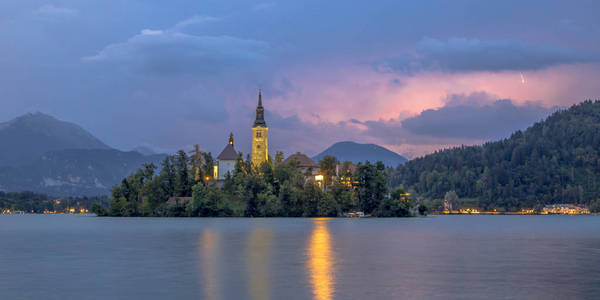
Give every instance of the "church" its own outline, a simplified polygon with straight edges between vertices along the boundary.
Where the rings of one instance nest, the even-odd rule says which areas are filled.
[[[256,117],[252,129],[252,144],[251,159],[253,166],[258,167],[263,163],[268,161],[268,128],[264,116],[264,109],[262,105],[262,93],[259,89],[258,100],[258,104],[256,110]],[[227,173],[233,175],[238,154],[234,146],[233,132],[229,137],[229,141],[223,150],[216,159],[216,163],[213,172],[213,178],[219,180],[225,180]]]

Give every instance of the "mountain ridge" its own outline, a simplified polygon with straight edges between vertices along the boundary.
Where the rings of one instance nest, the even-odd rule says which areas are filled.
[[[164,154],[139,153],[145,149],[135,149],[138,151],[121,151],[110,147],[77,124],[59,120],[52,116],[37,112],[25,114],[6,122],[0,123],[0,139],[3,143],[0,149],[0,191],[16,192],[23,191],[30,191],[57,196],[92,196],[108,194],[113,186],[139,168],[145,163],[153,163],[158,166],[165,156]]]
[[[38,113],[29,113],[15,118],[6,122],[0,123],[0,141],[3,141],[3,147],[0,148],[0,166],[12,166],[27,165],[36,159],[45,152],[69,149],[113,149],[107,145],[77,124],[59,120],[52,116],[37,112]]]
[[[508,138],[475,146],[465,146],[444,150],[411,160],[391,173],[388,184],[392,186],[403,186],[415,194],[427,199],[444,199],[446,193],[454,191],[458,197],[471,201],[470,206],[474,206],[487,210],[518,210],[524,208],[529,209],[543,205],[562,203],[589,204],[600,199],[600,138],[600,101],[589,100],[556,112],[541,122],[535,123],[524,131],[518,130]]]
[[[326,155],[331,155],[336,157],[340,161],[350,161],[354,163],[369,161],[371,162],[382,161],[387,167],[396,167],[400,164],[404,164],[408,159],[384,147],[374,144],[362,144],[351,141],[343,141],[335,143],[320,153],[312,157],[313,160],[318,161]]]

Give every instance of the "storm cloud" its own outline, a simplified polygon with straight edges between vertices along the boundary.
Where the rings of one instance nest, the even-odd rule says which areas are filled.
[[[262,88],[269,132],[270,149],[313,154],[340,140],[380,144],[407,156],[419,155],[454,145],[479,143],[511,132],[514,123],[526,126],[540,118],[545,107],[565,106],[600,95],[600,64],[595,53],[600,53],[600,20],[596,16],[600,2],[566,2],[559,0],[508,1],[485,2],[432,0],[427,2],[386,0],[373,2],[334,0],[330,1],[274,2],[268,0],[230,1],[148,1],[0,0],[0,105],[0,122],[30,112],[41,111],[81,125],[112,147],[124,149],[145,145],[160,151],[171,152],[198,144],[209,151],[220,152],[231,131],[236,135],[236,148],[247,153],[250,148],[250,134],[258,89]],[[480,113],[498,108],[514,115],[517,121],[508,120],[505,132],[499,129],[500,120],[489,124],[466,112]],[[457,132],[443,132],[453,114],[462,114],[464,120],[453,120]],[[486,112],[490,119],[505,117]],[[514,99],[507,103],[494,103],[499,99]],[[527,100],[539,100],[541,104],[527,104]],[[487,132],[473,133],[473,126]]]
[[[409,74],[414,74],[421,71],[466,72],[488,71],[492,72],[505,71],[514,71],[537,70],[557,65],[596,62],[600,59],[600,55],[554,45],[538,44],[529,43],[517,40],[488,40],[457,38],[443,40],[425,37],[415,45],[415,54],[384,60],[377,63],[376,68],[381,71],[399,72]]]
[[[267,43],[255,40],[238,38],[230,36],[198,36],[184,33],[174,29],[164,30],[158,30],[144,29],[138,34],[130,38],[126,42],[113,44],[107,46],[95,55],[83,58],[88,62],[114,62],[144,72],[150,72],[160,74],[191,74],[212,75],[236,68],[245,68],[253,64],[266,60]],[[175,28],[179,28],[185,24],[190,24],[193,20],[188,20],[178,23]]]
[[[402,121],[402,127],[414,134],[440,138],[494,139],[507,137],[516,130],[522,130],[543,119],[553,112],[557,108],[547,108],[538,103],[530,102],[520,105],[516,105],[508,98],[485,104],[470,101],[460,102],[455,102],[458,97],[454,96],[454,101],[438,109],[428,109],[416,116]]]

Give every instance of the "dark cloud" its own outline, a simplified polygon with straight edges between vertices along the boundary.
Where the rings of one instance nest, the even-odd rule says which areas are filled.
[[[260,41],[229,36],[197,36],[177,31],[182,25],[190,21],[181,21],[174,29],[162,30],[155,30],[145,29],[125,42],[108,45],[94,56],[85,57],[84,60],[90,62],[111,62],[144,72],[169,75],[176,74],[212,75],[221,73],[226,70],[233,70],[237,68],[246,68],[266,59],[267,43]]]
[[[423,71],[467,72],[474,71],[489,71],[493,72],[510,70],[514,71],[533,70],[543,69],[554,65],[596,62],[600,60],[600,55],[575,50],[563,47],[550,45],[533,44],[515,40],[487,40],[456,38],[452,38],[445,41],[426,37],[421,40],[415,47],[416,55],[383,60],[375,64],[377,70],[382,71],[412,74]]]
[[[416,134],[402,127],[401,119],[364,121],[365,114],[359,105],[365,97],[348,92],[362,82],[377,95],[375,106],[394,107],[391,102],[408,103],[416,100],[402,92],[403,88],[410,90],[415,83],[398,71],[445,70],[449,72],[516,67],[501,60],[494,65],[484,60],[497,54],[509,62],[519,58],[536,68],[562,63],[571,63],[588,59],[573,49],[587,49],[598,52],[600,44],[597,13],[600,2],[573,5],[561,0],[503,1],[481,3],[445,1],[319,1],[315,0],[279,2],[269,0],[233,1],[91,1],[61,0],[49,5],[38,1],[0,0],[0,81],[2,85],[0,120],[7,120],[29,111],[46,111],[60,118],[78,123],[112,146],[127,149],[144,144],[162,151],[171,151],[198,143],[212,151],[220,151],[232,130],[241,149],[249,150],[250,136],[256,89],[262,86],[264,94],[289,102],[268,106],[289,117],[269,116],[273,149],[314,153],[339,140],[395,145],[412,143],[434,145],[457,142],[462,140]],[[597,68],[588,72],[589,76],[581,77],[585,66],[580,70],[570,70],[582,79],[580,83],[560,82],[560,94],[548,93],[552,99],[540,99],[549,103],[562,103],[597,95]],[[374,74],[365,69],[364,63],[398,54],[406,53],[406,49],[417,49],[403,60],[387,61],[382,65],[399,74]],[[307,112],[298,107],[309,108],[322,122],[308,122],[293,115],[307,116]],[[446,40],[452,36],[481,37],[486,40]],[[347,113],[347,122],[327,122],[328,117],[339,119],[341,112]],[[468,91],[479,88],[465,86],[451,90]],[[498,42],[507,37],[524,42]],[[549,77],[570,75],[558,70]],[[432,34],[441,40],[421,39]],[[348,99],[335,106],[340,96]],[[358,68],[361,72],[356,78],[352,75]],[[389,113],[403,114],[412,112],[394,111]],[[530,57],[541,52],[541,58]],[[519,98],[541,98],[524,95]],[[442,92],[430,96],[437,99]],[[538,45],[559,45],[566,48]],[[508,91],[503,96],[514,96]]]
[[[452,101],[442,108],[426,110],[416,116],[402,121],[402,127],[415,134],[441,138],[495,139],[509,136],[513,131],[524,129],[536,122],[548,116],[554,109],[549,109],[537,103],[531,102],[518,106],[508,99],[500,100],[483,105],[475,103],[472,96],[467,96],[467,101],[459,101],[460,96],[454,95]]]
[[[36,9],[33,13],[36,16],[43,19],[47,19],[68,18],[77,16],[80,13],[77,9],[65,7],[60,7],[50,4],[46,4]]]

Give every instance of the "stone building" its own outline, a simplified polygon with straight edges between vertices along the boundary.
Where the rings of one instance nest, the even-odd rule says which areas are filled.
[[[223,150],[216,159],[217,163],[215,166],[214,178],[218,180],[224,180],[227,174],[233,175],[238,154],[234,147],[234,140],[233,135],[231,132],[228,143]]]
[[[320,166],[316,163],[310,158],[306,155],[299,152],[290,156],[283,162],[287,164],[292,163],[297,163],[300,171],[304,174],[316,175],[320,173]]]
[[[258,105],[256,109],[256,118],[252,130],[252,151],[251,156],[252,164],[256,167],[260,167],[262,163],[268,161],[268,137],[267,139],[268,128],[264,119],[264,109],[262,105],[262,94],[259,89],[258,101]]]

